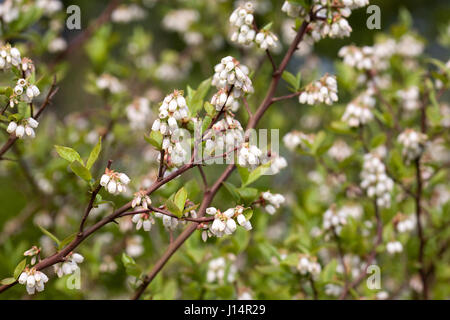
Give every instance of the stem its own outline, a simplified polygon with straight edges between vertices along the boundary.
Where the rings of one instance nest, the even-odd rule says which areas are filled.
[[[424,235],[423,228],[421,220],[421,212],[422,214],[421,205],[421,200],[423,187],[422,184],[422,179],[420,169],[420,157],[415,160],[416,172],[417,187],[415,199],[416,209],[416,216],[418,232],[419,242],[419,251],[418,256],[419,268],[419,272],[422,283],[423,289],[423,299],[426,300],[428,299],[428,289],[427,276],[424,263],[424,252],[426,241]]]

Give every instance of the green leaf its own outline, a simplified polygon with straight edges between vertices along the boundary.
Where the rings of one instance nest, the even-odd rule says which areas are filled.
[[[204,108],[207,113],[210,117],[213,117],[216,112],[216,110],[214,106],[210,103],[207,100],[204,104]]]
[[[102,138],[100,135],[98,142],[92,150],[90,154],[86,164],[86,168],[90,170],[95,162],[97,160],[102,148]]]
[[[381,133],[376,136],[372,138],[370,146],[372,150],[373,149],[376,148],[385,143],[387,138],[386,135],[387,134]]]
[[[166,201],[166,205],[167,209],[178,217],[181,217],[183,213],[184,212],[180,211],[178,207],[173,200],[169,199],[167,200]]]
[[[239,188],[238,191],[243,201],[247,204],[249,204],[253,202],[257,197],[259,193],[257,189],[253,188]]]
[[[44,228],[38,225],[38,227],[41,231],[42,232],[53,240],[57,245],[58,247],[60,243],[60,240],[54,235],[50,232]]]
[[[301,78],[300,75],[297,75],[297,77],[291,73],[287,71],[284,71],[282,75],[283,80],[285,81],[292,86],[293,91],[298,91],[298,90],[300,87],[300,82]]]
[[[326,138],[326,134],[324,131],[320,131],[315,137],[312,146],[312,150],[310,151],[314,154],[316,154],[318,150],[322,144],[325,140]]]
[[[90,172],[84,165],[77,161],[73,161],[70,166],[71,170],[78,176],[84,180],[88,182],[92,179],[91,173]]]
[[[225,188],[233,198],[235,201],[239,201],[240,197],[238,190],[238,188],[232,184],[224,181],[224,182],[221,183],[223,184]]]
[[[237,169],[241,179],[242,185],[243,186],[247,181],[249,176],[249,172],[247,168],[237,165]]]
[[[16,279],[12,277],[7,277],[9,278],[2,279],[0,282],[0,284],[5,285],[9,285],[15,282],[16,280]]]
[[[14,271],[13,277],[15,278],[13,279],[18,279],[20,275],[24,269],[25,268],[27,259],[25,258],[17,265]]]
[[[333,276],[336,271],[337,264],[337,260],[335,259],[333,259],[330,263],[326,265],[326,266],[322,272],[320,277],[322,281],[322,282],[326,283],[331,281]]]
[[[180,190],[178,190],[174,197],[174,202],[177,207],[179,211],[179,212],[183,212],[187,198],[187,192],[183,186]]]
[[[211,86],[211,79],[209,78],[202,82],[194,93],[191,100],[189,102],[189,108],[191,112],[191,115],[196,115],[201,108],[203,107],[203,101],[207,94]]]
[[[142,272],[141,268],[137,265],[134,259],[126,254],[127,253],[122,253],[122,262],[125,267],[126,271],[127,274],[137,278],[139,278]]]
[[[151,131],[150,135],[147,137],[148,136],[144,136],[144,139],[149,143],[155,147],[159,150],[162,148],[163,135],[159,132],[161,131]]]
[[[271,22],[267,24],[260,30],[264,30],[266,31],[270,30],[273,24],[273,22]]]
[[[202,122],[202,133],[203,133],[207,130],[210,125],[212,121],[212,118],[208,115],[206,116],[205,116]]]
[[[251,219],[253,215],[253,209],[251,208],[245,208],[243,212],[244,215],[247,221]]]
[[[72,148],[63,146],[55,145],[55,148],[60,157],[72,163],[72,162],[77,161],[82,164],[84,164],[78,152]]]
[[[257,168],[250,172],[246,181],[243,185],[244,188],[257,180],[269,170],[271,165],[271,161],[270,161],[268,162],[257,167]]]

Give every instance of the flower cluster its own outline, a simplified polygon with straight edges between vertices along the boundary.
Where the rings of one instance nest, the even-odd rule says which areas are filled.
[[[221,62],[215,66],[214,70],[215,72],[212,81],[212,85],[216,86],[219,89],[225,89],[233,87],[233,97],[236,98],[242,97],[243,93],[253,93],[254,89],[253,88],[252,82],[248,76],[250,70],[244,65],[240,64],[237,60],[230,56],[222,58]]]
[[[271,215],[273,215],[280,206],[285,202],[285,198],[283,195],[279,194],[273,194],[268,191],[267,192],[263,192],[261,196],[264,201],[265,206],[264,207],[267,212]]]
[[[343,226],[347,224],[347,217],[343,210],[337,210],[335,205],[333,205],[327,210],[326,210],[323,216],[323,229],[326,230],[330,230],[334,231],[337,235],[339,235],[341,231]]]
[[[140,213],[142,214],[137,214],[133,215],[132,220],[132,222],[136,224],[136,230],[140,230],[142,228],[147,232],[151,230],[151,226],[155,223],[154,219],[151,217],[149,213]]]
[[[394,222],[394,224],[396,228],[396,230],[400,233],[404,233],[412,231],[415,228],[416,224],[416,219],[414,215],[408,216],[400,214],[399,214],[395,217]]]
[[[307,148],[307,143],[312,144],[314,140],[314,135],[309,135],[299,131],[292,131],[287,134],[283,137],[283,141],[287,148],[292,151],[296,149],[299,145],[303,148]]]
[[[123,84],[115,77],[109,74],[103,73],[105,74],[100,75],[96,81],[96,83],[97,87],[102,90],[107,90],[112,93],[114,94],[122,92],[125,89]]]
[[[288,1],[285,1],[282,6],[282,11],[286,13],[289,17],[291,17],[295,18],[300,17],[304,18],[308,16],[308,13],[304,7],[303,7],[299,4]]]
[[[303,92],[299,95],[299,102],[302,104],[308,103],[306,104],[312,105],[320,103],[324,103],[330,105],[337,101],[338,101],[337,88],[337,84],[336,77],[334,76],[325,75],[320,79],[308,85]]]
[[[224,88],[220,89],[219,89],[217,93],[213,95],[212,100],[211,98],[211,103],[215,108],[217,111],[228,110],[235,112],[239,109],[239,104],[238,100],[234,98],[234,94],[232,93],[228,93],[228,91]]]
[[[183,136],[183,130],[180,130],[178,121],[187,121],[188,119],[189,110],[182,91],[174,90],[175,91],[164,98],[163,102],[159,108],[159,118],[155,120],[152,126],[152,131],[158,131],[163,135],[162,148],[167,151],[167,155],[172,163],[176,165],[180,165],[184,162],[187,152],[183,147],[180,141]],[[163,158],[158,160],[163,161]]]
[[[131,204],[132,208],[136,208],[134,207],[139,206],[146,210],[152,203],[151,199],[150,198],[143,189],[134,194],[134,197]]]
[[[236,206],[238,207],[228,209],[222,213],[221,211],[213,207],[207,208],[206,213],[214,216],[214,222],[209,226],[210,235],[208,232],[208,236],[213,235],[217,237],[221,237],[224,235],[229,235],[233,233],[236,229],[237,225],[235,220],[235,217],[238,223],[247,230],[251,230],[252,226],[249,220],[247,220],[243,213],[245,209],[241,206]]]
[[[276,48],[278,45],[278,37],[273,33],[268,30],[263,30],[259,31],[255,38],[255,41],[261,49],[266,50],[273,48]]]
[[[28,250],[24,252],[24,256],[32,257],[31,258],[31,265],[33,265],[36,263],[37,259],[38,258],[41,251],[40,247],[34,246]]]
[[[262,156],[261,159],[261,164],[265,164],[269,162],[270,160],[270,168],[264,173],[267,175],[273,175],[277,174],[283,169],[287,167],[287,162],[285,158],[275,153],[270,151]]]
[[[113,22],[120,23],[129,23],[135,21],[143,20],[147,15],[146,11],[139,6],[135,4],[130,4],[132,5],[121,5],[114,10],[111,15],[111,19]]]
[[[309,274],[315,279],[318,277],[321,271],[321,265],[317,262],[317,258],[315,257],[311,257],[307,255],[301,255],[299,261],[297,265],[297,268],[300,273],[300,274],[305,275]]]
[[[126,111],[127,116],[130,123],[130,127],[135,130],[140,130],[144,129],[148,121],[151,114],[149,104],[150,104],[148,99],[142,97],[134,100],[131,104],[127,106]]]
[[[69,275],[74,273],[79,268],[78,264],[83,262],[84,261],[84,257],[80,254],[76,253],[70,253],[65,257],[65,261],[54,265],[54,270],[58,277],[60,278],[65,275]]]
[[[210,261],[208,265],[208,270],[206,276],[207,282],[216,282],[223,283],[227,269],[227,264],[225,258],[220,257]],[[237,268],[235,264],[231,264],[228,269],[227,280],[229,282],[233,282],[235,278],[237,272]],[[231,257],[231,261],[235,257]]]
[[[239,166],[248,168],[251,170],[253,170],[261,164],[261,158],[263,155],[262,151],[255,145],[249,145],[248,143],[244,143],[240,149],[238,151],[237,160],[237,164],[238,162]]]
[[[20,51],[16,48],[8,44],[6,44],[0,48],[0,69],[6,70],[11,68],[12,66],[16,67],[20,69],[22,61]]]
[[[386,244],[386,249],[389,254],[393,255],[397,253],[401,253],[403,250],[403,245],[398,241],[391,241]]]
[[[119,173],[114,171],[107,168],[105,170],[105,174],[103,174],[100,181],[100,185],[104,187],[109,193],[114,194],[118,194],[126,191],[126,185],[128,185],[130,181],[130,178],[124,173]]]
[[[223,154],[230,151],[239,146],[244,142],[244,131],[239,121],[235,119],[230,116],[226,116],[225,118],[219,121],[212,126],[211,130],[206,133],[204,137],[205,143],[205,152],[209,154],[214,154],[218,155]]]
[[[28,294],[34,294],[36,290],[41,293],[44,289],[44,284],[49,280],[47,276],[42,272],[37,270],[34,268],[28,269],[30,268],[26,268],[21,274],[18,279],[19,284],[25,284]]]
[[[22,120],[18,123],[13,121],[9,123],[9,124],[6,131],[11,134],[14,133],[17,138],[21,138],[25,135],[31,138],[35,138],[35,133],[34,129],[38,128],[39,123],[35,119],[30,117],[31,118],[24,119]]]
[[[420,106],[419,98],[420,94],[419,92],[419,88],[415,86],[413,86],[406,89],[397,91],[397,96],[399,99],[403,108],[408,111],[412,111],[417,110]]]
[[[350,127],[357,127],[366,124],[373,119],[374,115],[373,116],[372,110],[376,104],[376,100],[373,96],[372,90],[368,89],[347,105],[346,109],[342,117],[342,121],[346,122]]]
[[[391,197],[390,193],[393,189],[394,184],[391,178],[387,177],[385,166],[378,156],[370,153],[364,155],[364,161],[363,168],[361,174],[361,187],[366,190],[368,197],[375,198],[378,206],[385,208],[389,208],[391,203]]]
[[[338,55],[343,58],[344,63],[350,66],[360,70],[369,70],[373,69],[374,65],[373,56],[374,48],[369,46],[365,46],[361,48],[353,45],[345,46],[340,49]]]
[[[352,155],[353,151],[351,147],[343,140],[339,139],[334,142],[334,143],[328,151],[328,155],[339,162],[341,162],[348,158]]]
[[[36,85],[32,85],[25,79],[22,78],[17,81],[16,87],[15,85],[14,90],[14,99],[10,99],[10,106],[12,107],[15,103],[17,104],[19,98],[22,98],[22,101],[28,103],[32,102],[33,98],[39,96],[40,92],[40,91]],[[25,93],[25,95],[22,94]]]
[[[239,43],[239,44],[248,45],[253,42],[255,38],[256,32],[253,27],[254,16],[253,15],[254,8],[252,2],[246,2],[243,6],[239,6],[238,8],[234,10],[229,19],[232,29],[231,41]]]
[[[420,132],[418,132],[412,129],[406,129],[397,138],[398,142],[402,145],[403,149],[403,156],[408,164],[409,163],[416,159],[421,155],[424,150],[424,145],[427,139],[426,135]]]

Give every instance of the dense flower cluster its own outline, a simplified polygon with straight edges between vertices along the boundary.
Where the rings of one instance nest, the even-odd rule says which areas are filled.
[[[376,104],[376,100],[373,96],[372,90],[368,89],[347,105],[346,109],[341,119],[351,127],[357,127],[366,124],[374,118],[372,111]]]
[[[321,79],[314,82],[306,86],[305,90],[300,94],[299,98],[299,102],[302,104],[308,103],[306,104],[312,105],[320,103],[324,103],[330,105],[339,100],[338,99],[337,91],[338,93],[336,77],[334,76],[325,75]]]
[[[119,173],[114,171],[107,168],[105,170],[105,174],[103,174],[100,181],[100,185],[104,187],[109,193],[114,194],[118,194],[126,191],[126,185],[128,185],[130,181],[130,178],[124,173]]]
[[[408,164],[409,163],[414,160],[421,155],[424,150],[424,145],[427,139],[426,135],[420,132],[418,132],[412,129],[405,129],[398,137],[398,142],[402,145],[403,149],[403,156]]]
[[[134,197],[131,204],[132,208],[134,208],[138,206],[142,207],[144,209],[148,209],[148,205],[149,207],[152,203],[151,199],[150,198],[143,189],[134,194]]]
[[[133,215],[132,220],[132,222],[136,224],[136,230],[140,230],[142,228],[147,232],[151,230],[151,226],[155,223],[154,219],[150,216],[150,213],[140,213],[142,214],[137,214]]]
[[[215,108],[218,111],[225,110],[229,110],[232,112],[236,112],[239,108],[239,103],[237,99],[235,99],[233,94],[228,92],[227,89],[221,88],[223,89],[219,89],[217,93],[213,95],[212,100],[211,98],[211,103]]]
[[[44,290],[44,286],[47,281],[48,283],[48,278],[43,272],[39,271],[34,268],[28,269],[30,268],[26,268],[21,274],[18,279],[18,283],[26,285],[26,289],[28,293],[30,295],[35,293],[36,291],[41,292]]]
[[[111,19],[113,22],[120,23],[129,23],[135,21],[143,20],[147,15],[146,11],[136,4],[126,5],[123,4],[118,7],[113,11],[111,15]]]
[[[327,210],[326,210],[323,216],[323,229],[326,230],[331,230],[335,232],[338,236],[340,234],[343,226],[347,224],[347,217],[345,213],[345,211],[339,210],[338,211],[336,207],[337,206],[333,205]]]
[[[236,42],[240,44],[247,45],[252,43],[255,38],[256,32],[253,27],[254,16],[253,15],[254,8],[253,7],[253,3],[247,1],[243,6],[239,6],[238,8],[234,10],[229,19],[232,29],[231,41]]]
[[[261,196],[264,201],[265,206],[264,207],[265,210],[271,215],[273,215],[280,206],[285,202],[285,198],[283,195],[279,194],[273,194],[268,191],[267,192],[263,192]]]
[[[79,269],[79,268],[78,264],[83,262],[84,261],[84,257],[80,254],[76,253],[70,253],[65,257],[65,261],[54,265],[54,270],[58,277],[60,278],[65,275],[69,275],[74,273],[75,271]]]
[[[210,130],[206,133],[204,137],[205,143],[205,152],[208,154],[213,154],[220,155],[233,150],[235,148],[239,147],[244,141],[244,131],[239,121],[230,116],[226,116],[225,118],[215,123]]]
[[[221,62],[215,66],[214,70],[215,72],[213,76],[212,83],[218,89],[227,89],[233,87],[233,91],[232,93],[234,98],[239,98],[245,93],[253,93],[254,89],[251,81],[248,76],[249,72],[249,69],[231,56],[226,57],[222,58]]]
[[[389,208],[391,203],[391,197],[390,193],[393,189],[394,184],[391,178],[387,177],[385,166],[378,156],[369,153],[364,155],[364,161],[363,168],[361,174],[362,181],[361,182],[361,187],[366,190],[368,196],[376,199],[377,205],[384,208]]]
[[[6,44],[0,48],[0,69],[6,70],[9,69],[14,66],[15,67],[21,69],[23,68],[22,63],[21,55],[19,50],[16,48],[8,44]]]
[[[344,63],[350,66],[360,70],[372,70],[374,66],[373,56],[374,48],[369,46],[365,46],[361,48],[356,46],[352,45],[350,46],[345,46],[340,49],[338,55],[343,58]]]
[[[6,131],[11,134],[14,133],[17,138],[23,138],[25,135],[31,138],[35,138],[35,133],[34,129],[38,128],[39,122],[34,119],[30,117],[31,118],[24,119],[19,122],[18,123],[13,121],[9,123],[9,124]]]
[[[406,233],[411,231],[415,229],[416,223],[416,219],[414,215],[409,216],[400,214],[399,214],[395,217],[394,221],[394,224],[396,228],[396,230],[400,233]]]

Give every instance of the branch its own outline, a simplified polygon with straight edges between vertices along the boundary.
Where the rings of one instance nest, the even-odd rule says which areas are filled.
[[[41,114],[50,103],[54,95],[57,93],[58,89],[56,86],[56,76],[54,76],[53,81],[53,82],[47,95],[46,98],[39,109],[36,113],[34,119],[38,119]],[[0,158],[3,158],[3,156],[12,146],[18,139],[14,134],[11,134],[9,138],[5,143],[0,149]]]
[[[249,120],[246,130],[254,129],[265,112],[270,106],[282,74],[304,36],[306,32],[309,22],[304,21],[295,38],[282,61],[279,68],[272,74],[272,80],[267,93],[256,112]],[[149,284],[160,271],[171,257],[185,241],[187,239],[196,231],[198,224],[192,223],[171,243],[161,258],[157,262],[149,274],[145,276],[142,283],[132,297],[132,299],[139,299]],[[204,197],[198,212],[199,217],[203,217],[206,211],[222,184],[231,174],[235,168],[235,164],[230,164],[214,184],[209,191],[205,193]]]

